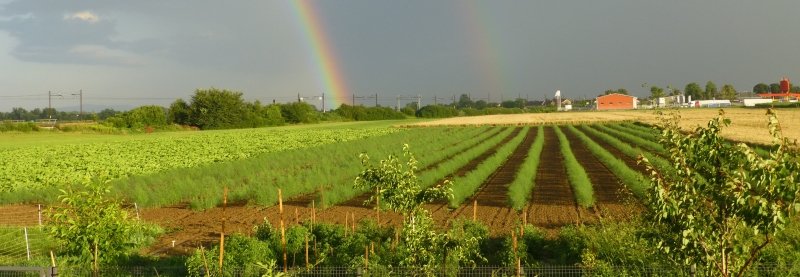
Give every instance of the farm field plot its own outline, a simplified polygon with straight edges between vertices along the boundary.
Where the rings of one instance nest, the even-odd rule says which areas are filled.
[[[125,137],[114,136],[107,141],[82,143],[46,143],[34,146],[0,150],[0,192],[51,190],[64,184],[80,183],[90,179],[96,179],[101,181],[118,179],[129,176],[150,174],[177,168],[190,168],[215,163],[252,157],[267,153],[361,139],[369,137],[389,134],[404,130],[387,126],[370,126],[346,125],[341,128],[266,128],[242,130],[199,132],[180,132],[165,134],[157,134],[152,137],[140,135]],[[1,201],[6,202],[15,198],[4,195]],[[92,134],[91,138],[98,138]]]
[[[456,219],[473,217],[488,226],[492,235],[507,235],[521,220],[551,232],[573,224],[595,224],[599,219],[620,220],[639,211],[636,198],[646,188],[642,179],[643,168],[635,163],[635,156],[643,153],[656,161],[661,155],[651,141],[655,137],[649,128],[629,123],[603,123],[576,126],[442,127],[392,129],[388,127],[308,129],[284,132],[277,141],[289,140],[299,132],[303,133],[302,139],[316,139],[322,142],[292,149],[268,150],[251,156],[182,168],[175,168],[147,174],[128,172],[131,176],[112,181],[114,191],[128,203],[138,203],[142,220],[158,224],[168,231],[148,251],[154,253],[185,253],[219,239],[220,222],[225,218],[227,233],[251,234],[253,226],[267,220],[274,225],[278,223],[277,190],[282,189],[285,222],[290,225],[315,218],[317,222],[351,225],[362,220],[379,220],[380,224],[399,225],[401,216],[391,212],[376,212],[374,205],[363,205],[372,192],[353,189],[353,180],[362,167],[358,155],[365,152],[374,163],[393,153],[398,154],[403,144],[408,144],[419,160],[417,175],[424,186],[438,185],[446,179],[454,180],[455,199],[425,205],[439,227],[447,227]],[[37,205],[0,205],[0,214],[20,214],[13,218],[0,216],[0,225],[36,225]],[[220,205],[223,186],[229,189],[229,204],[224,213]],[[512,184],[516,187],[514,193],[525,196],[514,200],[510,196]],[[325,134],[346,137],[330,142]],[[575,178],[575,172],[583,172],[584,177]]]
[[[597,111],[533,114],[498,115],[451,118],[412,124],[416,126],[456,126],[489,125],[516,125],[539,124],[585,124],[627,121],[632,122],[641,122],[653,124],[658,122],[658,117],[653,110],[631,110],[629,111]],[[765,127],[767,123],[766,110],[754,108],[725,108],[726,116],[732,119],[733,123],[722,131],[722,135],[730,140],[762,144],[771,144],[771,139]],[[711,119],[717,116],[719,110],[714,108],[694,108],[690,109],[680,109],[681,118],[680,125],[684,130],[690,130],[700,125],[704,126]],[[792,139],[800,139],[800,110],[794,109],[776,109],[777,113],[782,125],[784,135]]]

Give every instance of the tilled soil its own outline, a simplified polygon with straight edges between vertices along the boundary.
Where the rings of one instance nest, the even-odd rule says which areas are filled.
[[[554,229],[568,225],[581,223],[580,211],[574,198],[574,194],[568,181],[562,155],[559,147],[560,143],[552,127],[548,127],[544,129],[544,144],[540,159],[539,167],[537,171],[536,184],[532,192],[531,200],[527,209],[527,222],[539,227],[550,229]]]

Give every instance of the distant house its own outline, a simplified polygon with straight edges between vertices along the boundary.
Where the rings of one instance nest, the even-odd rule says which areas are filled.
[[[615,93],[606,95],[598,96],[596,100],[596,104],[597,110],[612,110],[633,109],[637,109],[637,97],[632,96],[623,94]]]

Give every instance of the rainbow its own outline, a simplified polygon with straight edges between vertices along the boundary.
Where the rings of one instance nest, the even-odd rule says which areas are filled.
[[[503,69],[501,66],[501,57],[498,46],[493,44],[494,39],[490,30],[490,24],[488,16],[481,12],[486,7],[479,7],[482,1],[459,1],[461,12],[464,16],[466,30],[471,38],[472,43],[468,43],[474,48],[472,53],[475,53],[477,72],[482,80],[484,92],[489,93],[496,102],[501,100],[500,94],[505,93]],[[483,95],[476,95],[476,99],[485,97]],[[486,5],[492,5],[488,1]],[[491,98],[486,100],[491,102]]]
[[[308,41],[313,57],[313,62],[318,69],[320,78],[320,82],[325,95],[326,109],[337,108],[342,103],[346,103],[349,98],[347,82],[342,73],[335,55],[336,52],[321,23],[319,14],[310,0],[291,0],[291,4],[299,20],[303,32]]]

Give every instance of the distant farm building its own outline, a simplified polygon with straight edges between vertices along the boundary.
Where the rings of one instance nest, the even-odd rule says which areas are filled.
[[[606,95],[598,96],[596,100],[596,104],[597,110],[613,110],[636,109],[637,107],[637,97],[632,96],[623,94],[615,93]]]
[[[766,93],[758,94],[761,98],[777,100],[784,100],[784,101],[800,99],[800,93],[790,93],[791,88],[791,84],[788,78],[784,77],[780,82],[780,89],[779,93]]]

